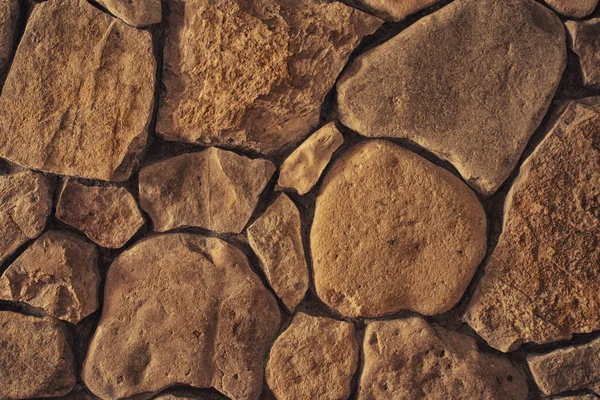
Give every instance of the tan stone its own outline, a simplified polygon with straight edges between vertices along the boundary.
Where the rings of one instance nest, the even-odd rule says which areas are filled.
[[[140,27],[160,23],[162,19],[162,9],[161,0],[98,0],[98,2],[114,15],[130,25]]]
[[[527,398],[528,390],[526,378],[520,370],[513,366],[507,357],[483,353],[478,348],[475,340],[469,336],[434,325],[429,325],[424,319],[413,317],[408,319],[376,322],[367,325],[363,346],[364,356],[364,367],[360,378],[358,400],[442,399],[455,400],[471,399],[492,400],[523,400]]]
[[[600,271],[597,267],[600,261],[597,243],[600,232],[600,159],[599,155],[600,131],[600,114],[584,104],[571,103],[560,119],[533,153],[523,164],[506,200],[503,232],[485,268],[485,275],[477,287],[464,318],[491,346],[503,351],[511,351],[524,342],[544,343],[570,338],[573,333],[591,332],[600,328]]]
[[[266,353],[279,328],[280,314],[275,299],[251,270],[243,253],[233,246],[219,239],[190,234],[165,234],[144,239],[119,255],[110,267],[106,281],[103,312],[83,366],[82,377],[85,384],[93,393],[105,400],[115,400],[139,395],[146,399],[172,385],[180,384],[203,388],[212,387],[233,399],[257,399],[262,389],[264,365]]]
[[[279,187],[286,189],[294,189],[298,194],[303,195],[310,191],[318,181],[323,171],[329,162],[333,153],[344,143],[344,139],[341,133],[336,128],[334,123],[329,123],[310,136],[282,163],[278,180]]]
[[[376,140],[364,142],[353,147],[338,159],[325,177],[318,194],[310,239],[316,292],[323,301],[346,316],[357,317],[378,317],[405,309],[428,315],[438,314],[449,310],[459,301],[486,251],[486,215],[475,194],[454,175],[411,152],[386,141]]]
[[[339,116],[343,124],[368,137],[392,137],[409,139],[453,164],[466,181],[479,192],[488,195],[496,191],[515,167],[527,142],[542,120],[559,83],[566,64],[565,33],[560,20],[548,9],[532,0],[458,0],[421,19],[390,40],[358,57],[337,84]]]
[[[162,232],[179,227],[194,226],[222,233],[227,232],[240,233],[248,222],[258,202],[259,197],[275,170],[275,166],[267,159],[253,159],[228,151],[215,148],[210,148],[201,152],[184,154],[145,167],[139,172],[139,197],[141,208],[150,215],[156,231]]]
[[[19,0],[0,0],[0,71],[6,67],[12,54],[15,43],[15,35],[20,12]]]
[[[192,1],[168,0],[170,12],[164,50],[163,83],[166,89],[162,94],[156,131],[166,139],[212,145],[219,145],[257,150],[263,153],[271,153],[299,142],[319,121],[320,106],[346,63],[349,55],[363,37],[374,32],[383,21],[338,2],[323,0],[298,0],[294,1],[260,0],[250,2],[239,0]]]
[[[107,186],[86,186],[70,178],[64,185],[61,191],[56,209],[56,218],[81,231],[91,240],[101,246],[109,248],[120,248],[144,225],[145,220],[140,211],[137,202],[129,191],[123,187]]]
[[[388,21],[398,22],[415,13],[431,6],[439,2],[441,0],[354,0],[353,2],[365,7],[370,12]]]
[[[0,398],[7,400],[57,396],[65,395],[72,390],[76,383],[75,360],[66,338],[66,331],[59,321],[49,317],[39,318],[0,310],[0,371],[2,375],[0,382]]]
[[[589,87],[596,88],[600,87],[600,68],[598,65],[600,62],[600,18],[597,18],[581,22],[575,21],[567,21],[565,25],[569,34],[570,47],[579,56],[579,64],[582,72],[584,85]]]
[[[28,22],[0,97],[0,156],[25,167],[60,174],[103,180],[124,180],[129,177],[140,153],[144,149],[153,105],[156,64],[154,60],[150,33],[133,28],[90,5],[86,0],[52,0],[35,5]]]
[[[598,0],[544,0],[548,5],[557,12],[567,17],[572,18],[583,18],[591,14],[594,10],[598,4]]]
[[[299,312],[292,321],[290,326],[277,338],[271,350],[266,372],[266,381],[278,400],[302,400],[307,399],[340,400],[347,399],[351,391],[351,380],[357,368],[358,356],[358,346],[354,334],[354,327],[352,323],[339,321],[329,318],[315,317]]]

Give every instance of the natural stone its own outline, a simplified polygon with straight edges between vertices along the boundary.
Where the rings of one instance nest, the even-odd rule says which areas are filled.
[[[329,318],[315,317],[299,312],[293,319],[289,328],[278,337],[271,350],[266,372],[266,381],[278,400],[298,400],[309,399],[340,400],[347,399],[351,391],[350,383],[357,367],[358,357],[358,346],[354,334],[354,327],[352,323],[339,321]]]
[[[49,317],[39,318],[0,310],[0,370],[2,374],[0,381],[0,397],[7,400],[57,396],[65,395],[72,390],[76,382],[75,361],[66,337],[66,331],[59,321]]]
[[[572,18],[583,18],[591,14],[594,10],[598,4],[598,0],[546,0],[545,2],[554,10],[559,13],[567,17]]]
[[[98,259],[98,254],[95,246],[69,233],[57,231],[49,231],[41,236],[13,262],[0,278],[0,299],[22,302],[42,309],[47,313],[52,316],[75,324],[93,312],[98,308],[98,290],[100,279],[97,263]]]
[[[15,44],[15,35],[20,12],[19,0],[0,0],[0,72],[7,66]]]
[[[504,227],[498,242],[485,268],[485,275],[479,284],[468,307],[465,318],[472,328],[492,346],[503,351],[511,351],[524,342],[544,343],[570,338],[573,333],[591,332],[600,328],[600,271],[597,267],[600,261],[597,244],[600,228],[600,113],[589,106],[572,103],[533,153],[523,164],[505,202]]]
[[[151,33],[133,28],[90,5],[86,0],[51,0],[36,5],[29,19],[0,97],[0,156],[28,168],[54,173],[103,180],[124,180],[129,177],[140,152],[144,149],[153,104],[156,61],[153,56]]]
[[[398,22],[415,13],[431,6],[440,1],[441,0],[352,0],[351,3],[355,3],[365,8],[370,12],[388,21]]]
[[[324,0],[298,0],[294,1],[260,0],[251,2],[239,0],[188,1],[168,0],[170,11],[164,49],[163,84],[166,90],[162,94],[156,131],[166,139],[212,145],[219,145],[257,150],[263,153],[272,153],[296,144],[318,124],[321,104],[348,60],[350,54],[364,36],[373,33],[383,21],[341,3]]]
[[[383,321],[371,323],[367,327],[363,344],[364,358],[364,367],[360,378],[358,400],[393,399],[448,399],[523,400],[527,398],[528,392],[527,382],[523,373],[518,369],[505,356],[482,353],[478,348],[475,339],[460,333],[448,330],[438,325],[429,325],[423,318],[413,317],[401,320]]]
[[[294,189],[298,194],[303,195],[310,191],[318,181],[323,171],[329,162],[333,153],[343,144],[344,138],[333,123],[329,123],[310,136],[282,163],[278,180],[278,187]]]
[[[590,394],[581,394],[583,395],[566,396],[556,397],[552,397],[553,400],[597,400],[598,398],[597,396]]]
[[[162,18],[162,6],[160,0],[98,0],[98,2],[114,15],[130,25],[140,27],[160,23]]]
[[[223,233],[227,232],[240,233],[248,222],[258,202],[259,197],[275,170],[275,166],[267,159],[253,159],[228,151],[215,148],[210,148],[201,152],[184,154],[145,167],[140,171],[139,180],[140,205],[151,217],[155,230],[161,232],[180,227],[193,226]]]
[[[123,187],[109,186],[86,186],[70,178],[64,185],[60,194],[56,210],[56,217],[65,223],[81,231],[90,239],[101,246],[109,248],[120,248],[144,225],[145,221],[135,199],[129,191]]]
[[[458,0],[419,20],[391,39],[359,56],[338,82],[337,89],[340,118],[343,124],[368,137],[390,137],[410,139],[451,163],[472,187],[486,196],[495,192],[513,170],[527,142],[542,120],[560,81],[566,62],[565,32],[561,22],[550,10],[531,0]]]
[[[52,398],[52,400],[102,400],[92,394],[88,391],[87,391],[83,385],[77,384],[73,390],[66,395],[59,398]]]
[[[324,179],[318,195],[310,237],[316,292],[323,301],[343,314],[352,317],[376,317],[394,313],[405,309],[428,315],[438,314],[449,310],[459,301],[486,251],[486,215],[475,194],[455,176],[412,152],[386,141],[376,140],[361,143],[351,148],[336,161]]]
[[[564,24],[568,29],[570,46],[574,52],[579,56],[579,64],[582,72],[584,85],[589,87],[596,88],[600,87],[600,67],[597,66],[600,61],[600,17],[594,19],[580,22],[576,21],[568,21]]]
[[[280,316],[276,300],[252,271],[244,254],[233,246],[219,239],[190,234],[165,234],[144,239],[119,255],[109,269],[106,281],[103,311],[83,366],[82,377],[85,384],[93,393],[105,400],[115,400],[140,395],[147,398],[175,384],[189,385],[199,388],[213,388],[233,399],[257,399],[262,389],[265,355],[279,328]]]

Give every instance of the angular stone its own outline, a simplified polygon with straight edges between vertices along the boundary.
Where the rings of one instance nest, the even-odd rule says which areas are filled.
[[[600,18],[596,18],[589,20],[580,22],[576,21],[566,21],[565,25],[569,34],[569,38],[570,46],[574,52],[578,55],[583,78],[584,85],[589,87],[596,88],[600,87],[600,68],[597,63],[600,63]]]
[[[506,356],[482,353],[472,337],[431,324],[416,316],[402,320],[382,321],[371,323],[367,327],[363,344],[364,358],[364,367],[360,378],[358,400],[393,399],[454,399],[523,400],[527,398],[528,392],[526,377],[517,367],[513,366]]]
[[[279,187],[286,189],[294,189],[298,194],[303,195],[310,191],[318,181],[323,171],[329,162],[333,153],[344,143],[344,139],[341,133],[336,128],[334,123],[329,123],[310,136],[295,150],[286,159],[281,165],[278,181]]]
[[[212,387],[233,399],[257,399],[262,389],[265,355],[279,328],[280,315],[276,300],[252,271],[244,254],[233,246],[219,239],[190,234],[166,234],[144,239],[119,255],[110,267],[106,281],[103,312],[83,366],[82,377],[85,384],[93,393],[105,400],[113,400],[132,397],[139,394],[147,398],[175,384],[189,385],[200,388]]]
[[[275,166],[267,159],[253,159],[228,151],[215,148],[210,148],[201,152],[184,154],[144,167],[139,174],[139,197],[141,208],[150,215],[156,231],[162,232],[179,227],[193,226],[223,233],[227,232],[240,233],[248,222],[258,202],[259,197],[275,170]]]
[[[166,139],[212,145],[219,145],[257,150],[263,153],[271,153],[297,143],[318,124],[321,104],[345,65],[350,54],[364,36],[373,33],[383,21],[338,2],[323,0],[298,0],[294,1],[260,0],[249,2],[244,0],[186,1],[168,0],[170,12],[164,50],[163,83],[166,89],[162,94],[156,131]]]
[[[28,168],[54,173],[103,180],[124,180],[129,177],[140,153],[144,149],[153,105],[156,62],[153,56],[151,33],[133,28],[97,9],[84,0],[51,0],[35,6],[26,27],[0,97],[0,156]]]
[[[598,0],[546,0],[545,2],[554,10],[559,13],[567,17],[572,18],[583,18],[591,14],[594,10],[598,4]]]
[[[72,390],[76,382],[75,360],[66,338],[66,330],[59,321],[49,317],[39,318],[0,310],[0,370],[2,374],[0,381],[0,397],[7,400],[57,396],[65,395]]]
[[[357,368],[358,356],[358,345],[354,335],[355,331],[352,323],[339,321],[329,318],[315,317],[299,312],[293,319],[289,328],[278,337],[271,350],[266,372],[266,381],[278,400],[326,399],[337,400],[347,399],[351,391],[351,380]]]
[[[22,245],[40,235],[46,225],[47,219],[52,209],[52,194],[48,180],[41,174],[29,171],[26,171],[0,177],[0,264]]]
[[[340,120],[347,126],[365,136],[407,138],[453,164],[470,185],[485,195],[495,192],[513,170],[527,142],[542,120],[560,81],[566,64],[565,31],[558,17],[545,7],[531,0],[458,0],[421,19],[390,40],[358,57],[337,83]]]
[[[343,314],[352,317],[377,317],[403,310],[409,310],[428,315],[438,314],[449,310],[459,301],[486,251],[486,215],[476,195],[454,175],[413,153],[387,141],[377,140],[364,142],[353,147],[338,159],[325,177],[316,200],[315,214],[310,237],[316,293],[323,301]]]
[[[140,27],[160,23],[162,19],[162,6],[160,0],[98,0],[98,2],[114,15],[130,25]]]
[[[293,201],[288,198],[285,194],[281,194],[277,199],[248,229],[248,236],[249,244],[260,260],[262,268],[272,288],[281,299],[291,313],[303,299],[309,284],[309,272],[304,253],[301,231],[301,223],[300,214]]]
[[[0,72],[7,66],[15,44],[15,35],[20,12],[19,0],[0,0]]]
[[[572,334],[590,332],[600,328],[600,255],[597,244],[600,228],[600,113],[591,107],[571,102],[559,120],[535,151],[523,164],[506,200],[503,232],[485,268],[485,275],[479,284],[469,304],[465,318],[472,328],[492,346],[503,351],[512,351],[524,342],[545,343],[570,338]]]
[[[135,199],[129,191],[123,187],[109,186],[86,186],[70,178],[62,188],[56,209],[56,218],[81,231],[91,240],[101,246],[109,248],[120,248],[144,225],[145,220]]]
[[[441,0],[354,0],[350,2],[361,6],[368,10],[372,13],[388,21],[398,22],[415,13],[433,5]]]

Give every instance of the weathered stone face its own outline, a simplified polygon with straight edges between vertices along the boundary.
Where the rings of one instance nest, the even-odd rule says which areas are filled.
[[[600,18],[595,18],[590,20],[580,22],[578,21],[566,21],[565,25],[568,31],[570,46],[574,52],[578,55],[581,69],[583,77],[584,85],[592,88],[596,88],[600,87],[600,68],[598,65],[600,61]]]
[[[395,22],[403,20],[407,17],[415,13],[433,5],[441,0],[352,0],[351,2],[362,6],[371,12],[388,21],[393,21]]]
[[[160,0],[98,0],[98,3],[107,8],[112,14],[121,19],[128,24],[133,26],[140,27],[160,23],[162,18],[162,6]]]
[[[19,0],[0,0],[0,72],[7,66],[15,44],[15,33],[20,12]]]
[[[545,2],[553,9],[557,12],[567,17],[574,18],[583,18],[591,14],[598,5],[598,0],[546,0]]]

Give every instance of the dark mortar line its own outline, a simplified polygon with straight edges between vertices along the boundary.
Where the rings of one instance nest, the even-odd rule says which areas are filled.
[[[363,324],[357,327],[355,323],[355,333],[354,337],[358,345],[358,350],[357,365],[356,370],[354,374],[350,383],[351,391],[348,400],[358,400],[360,378],[363,373],[365,361],[364,348],[363,344],[365,339],[366,330],[366,326]]]

